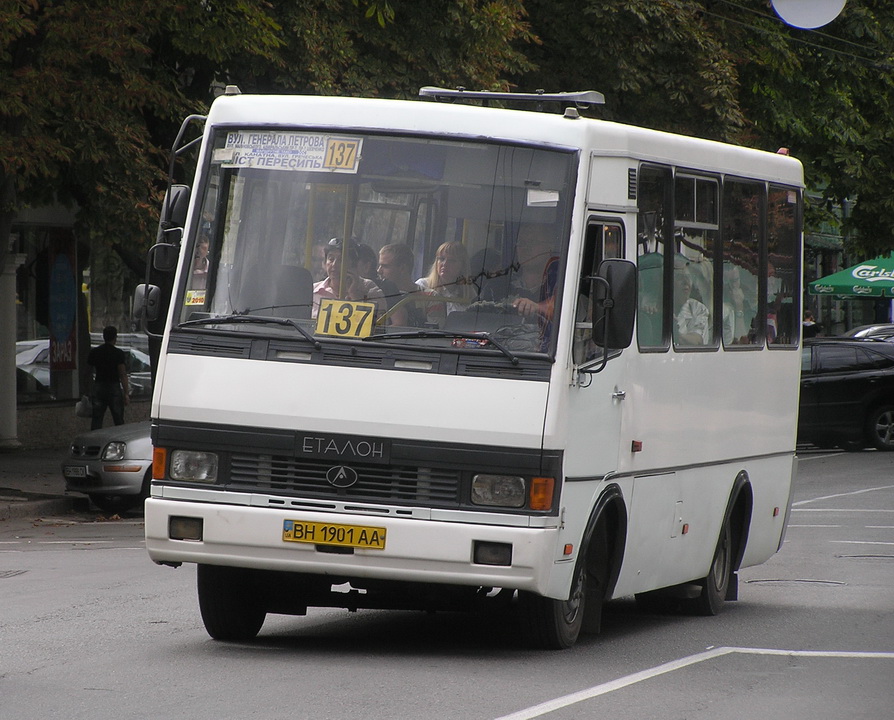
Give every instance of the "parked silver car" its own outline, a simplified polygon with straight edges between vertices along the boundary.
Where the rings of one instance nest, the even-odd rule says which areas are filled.
[[[150,490],[153,449],[150,438],[150,421],[101,428],[77,435],[72,442],[69,457],[61,463],[67,490],[86,494],[97,507],[106,512],[119,513],[141,507]]]

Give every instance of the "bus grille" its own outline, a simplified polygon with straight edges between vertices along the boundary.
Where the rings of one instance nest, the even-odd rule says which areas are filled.
[[[358,481],[350,487],[344,488],[333,487],[326,479],[327,473],[334,465],[330,462],[324,463],[300,460],[290,456],[231,454],[228,489],[241,491],[266,492],[291,496],[326,498],[432,507],[455,507],[459,506],[460,471],[441,468],[347,463],[358,475]]]

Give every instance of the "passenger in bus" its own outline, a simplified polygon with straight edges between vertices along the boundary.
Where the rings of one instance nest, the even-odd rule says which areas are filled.
[[[674,260],[674,341],[676,345],[692,346],[709,344],[711,340],[711,330],[710,313],[707,307],[701,302],[691,297],[692,289],[692,280],[689,268],[689,261],[679,254]]]
[[[467,250],[460,241],[447,241],[439,246],[428,274],[416,281],[416,285],[422,290],[431,295],[446,298],[444,303],[430,303],[427,308],[427,323],[443,327],[448,313],[462,311],[473,298],[473,286],[468,280],[469,264]]]
[[[378,313],[384,312],[386,308],[383,292],[375,283],[360,276],[356,270],[358,255],[356,245],[351,239],[346,243],[337,237],[328,242],[323,266],[327,277],[313,285],[313,304],[312,317],[317,318],[321,300],[325,298],[342,299],[356,301],[375,302]]]
[[[412,272],[415,259],[411,248],[405,244],[390,244],[382,247],[379,252],[377,269],[379,276],[393,284],[397,290],[398,296],[398,301],[403,301],[393,312],[391,316],[391,324],[415,327],[422,327],[426,321],[426,312],[412,300],[412,294],[420,291],[419,286],[412,280]]]
[[[209,240],[207,236],[202,233],[197,241],[195,254],[192,271],[192,279],[190,285],[190,289],[205,289],[207,286],[207,278],[209,267]]]
[[[376,284],[382,292],[389,310],[399,301],[400,295],[395,284],[390,280],[383,277],[378,273],[378,255],[368,244],[357,243],[358,257],[357,271],[360,276]]]
[[[663,271],[664,255],[656,252],[642,254],[637,258],[638,274],[638,301],[637,324],[637,337],[639,345],[643,347],[659,347],[663,345],[662,317],[663,299]]]
[[[723,275],[723,310],[722,337],[724,345],[748,344],[748,335],[753,312],[748,306],[742,286],[739,266],[732,264],[725,264]]]

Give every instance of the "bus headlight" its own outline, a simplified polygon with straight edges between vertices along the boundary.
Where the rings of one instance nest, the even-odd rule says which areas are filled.
[[[471,500],[473,504],[485,506],[519,508],[524,507],[526,500],[526,485],[524,477],[504,475],[478,474],[473,477],[471,491]]]
[[[214,483],[216,481],[218,462],[218,456],[214,453],[185,450],[175,450],[171,452],[169,473],[172,480]]]

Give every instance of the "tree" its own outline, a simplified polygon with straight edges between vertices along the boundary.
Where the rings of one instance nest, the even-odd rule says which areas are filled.
[[[523,0],[353,0],[353,10],[345,0],[298,1],[277,3],[274,16],[282,27],[282,67],[267,64],[230,69],[229,74],[246,91],[360,95],[371,97],[415,97],[420,86],[436,84],[473,86],[477,88],[505,88],[507,75],[530,69],[522,48],[533,39],[524,21]]]
[[[152,236],[165,160],[164,151],[182,114],[193,111],[210,95],[210,82],[195,79],[240,52],[269,58],[277,43],[276,26],[259,0],[230,3],[181,3],[171,0],[115,2],[13,0],[0,8],[0,73],[5,78],[0,97],[0,237],[7,237],[16,212],[24,204],[37,205],[54,201],[76,202],[80,210],[77,230],[81,236],[106,237],[128,245],[141,245]]]

